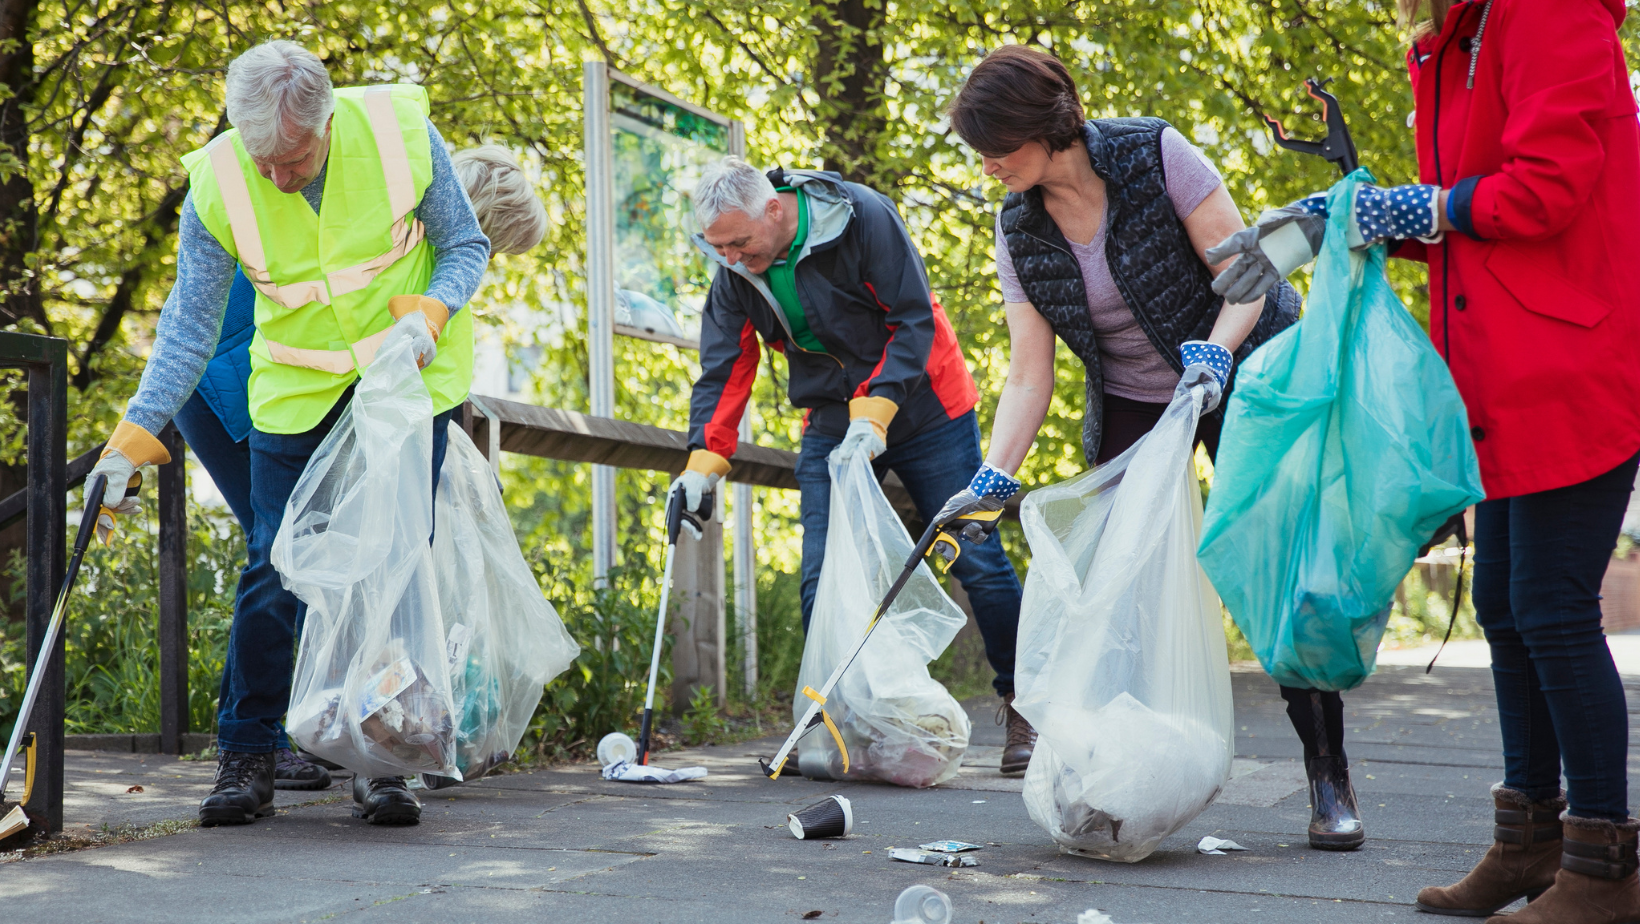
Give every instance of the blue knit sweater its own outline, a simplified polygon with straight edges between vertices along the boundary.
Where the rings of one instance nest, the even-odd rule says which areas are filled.
[[[202,224],[189,194],[183,202],[179,230],[175,280],[157,323],[154,344],[137,391],[128,405],[124,419],[156,435],[193,393],[216,349],[228,299],[238,264]],[[434,253],[435,266],[425,294],[445,304],[453,314],[462,308],[477,289],[489,262],[489,242],[480,229],[469,200],[455,173],[441,137],[430,121],[426,124],[432,153],[432,180],[416,209]],[[324,170],[300,192],[317,214],[321,204],[326,172]]]

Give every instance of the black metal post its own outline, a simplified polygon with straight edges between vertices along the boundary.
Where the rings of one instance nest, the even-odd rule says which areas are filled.
[[[0,331],[0,366],[26,368],[28,404],[27,461],[28,465],[26,607],[28,665],[35,664],[66,569],[66,451],[67,345],[66,340]],[[63,640],[60,636],[47,662],[45,680],[28,724],[39,744],[34,788],[26,809],[34,817],[44,817],[50,833],[60,832],[63,826],[65,685]]]
[[[158,468],[159,570],[159,603],[158,636],[160,656],[160,751],[179,755],[185,752],[183,741],[189,729],[187,590],[187,547],[188,535],[185,468],[186,444],[174,424],[168,424],[158,436],[171,455],[171,461]]]

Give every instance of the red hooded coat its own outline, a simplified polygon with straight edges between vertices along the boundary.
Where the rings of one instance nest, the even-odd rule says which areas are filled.
[[[1450,188],[1456,230],[1435,246],[1411,242],[1396,254],[1429,262],[1432,340],[1447,361],[1467,407],[1488,499],[1504,498],[1575,484],[1609,471],[1640,450],[1640,123],[1617,30],[1625,12],[1622,0],[1491,0],[1468,0],[1453,5],[1439,34],[1419,41],[1409,52],[1421,182]]]

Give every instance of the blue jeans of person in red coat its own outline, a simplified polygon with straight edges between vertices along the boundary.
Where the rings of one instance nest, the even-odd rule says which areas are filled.
[[[1600,591],[1636,476],[1638,456],[1601,475],[1579,484],[1521,496],[1482,502],[1477,506],[1473,597],[1478,621],[1490,645],[1505,758],[1504,785],[1539,801],[1558,797],[1563,770],[1571,815],[1622,822],[1628,818],[1628,718],[1625,693],[1601,627]]]

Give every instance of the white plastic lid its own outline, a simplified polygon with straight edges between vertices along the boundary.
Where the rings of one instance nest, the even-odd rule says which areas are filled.
[[[623,760],[635,760],[638,754],[637,745],[630,736],[620,732],[612,732],[603,737],[597,745],[596,754],[601,766],[607,767]]]

